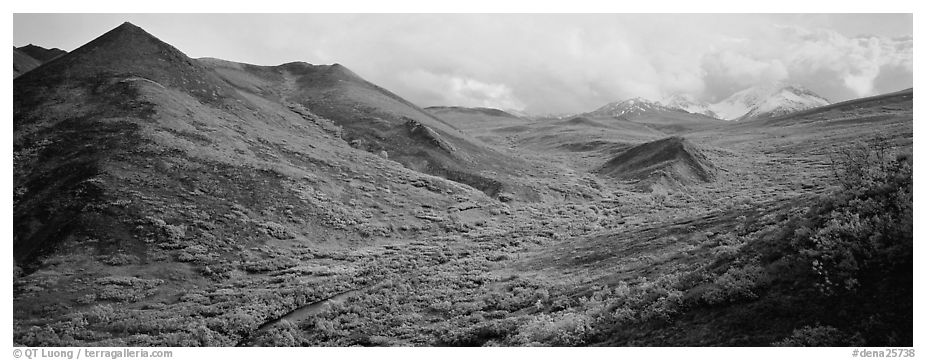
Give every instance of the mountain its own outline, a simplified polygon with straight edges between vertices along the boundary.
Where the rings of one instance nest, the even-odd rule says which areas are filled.
[[[41,65],[42,62],[34,58],[14,47],[13,50],[13,77],[15,78],[26,72],[27,72]]]
[[[127,212],[94,211],[89,208],[109,199],[132,199],[127,191],[168,202],[181,200],[173,197],[183,187],[175,187],[179,177],[194,175],[189,171],[176,169],[205,163],[203,158],[193,160],[187,151],[219,159],[231,156],[201,149],[192,150],[192,144],[208,145],[223,139],[219,130],[203,135],[202,129],[222,126],[216,123],[230,114],[250,113],[228,85],[176,49],[129,23],[125,23],[81,47],[15,79],[13,97],[14,184],[18,190],[15,201],[14,257],[20,266],[29,269],[39,256],[46,255],[78,236],[97,233],[107,234],[99,246],[111,249],[145,247],[112,234],[131,234],[122,222]],[[140,184],[132,179],[147,179]],[[155,189],[170,184],[168,189]]]
[[[133,24],[127,22],[68,54],[44,65],[41,73],[29,72],[16,79],[22,84],[31,86],[19,86],[23,91],[27,91],[61,85],[67,86],[95,85],[97,90],[105,84],[105,80],[115,78],[145,80],[161,86],[180,88],[188,92],[201,101],[217,104],[240,98],[231,87],[210,71],[169,44],[164,43]],[[30,99],[39,97],[21,96]]]
[[[695,99],[691,95],[685,94],[677,93],[659,101],[660,104],[672,109],[679,109],[694,114],[699,114],[714,118],[718,118],[714,112],[710,110],[710,105]]]
[[[656,130],[666,133],[678,133],[696,129],[700,129],[724,125],[723,121],[698,113],[693,113],[678,107],[669,107],[660,102],[638,97],[607,104],[594,111],[580,115],[593,119],[614,119],[628,121],[646,125]],[[697,104],[677,95],[672,103],[678,106],[689,106],[693,111]]]
[[[695,99],[691,96],[686,94],[677,93],[664,98],[660,100],[652,100],[640,97],[633,98],[621,101],[610,103],[586,115],[630,118],[641,114],[655,111],[660,112],[680,112],[700,115],[715,118],[715,114],[709,109],[709,105]]]
[[[677,111],[676,109],[671,109],[662,105],[658,102],[649,100],[641,97],[636,97],[630,99],[609,103],[593,111],[582,115],[595,118],[610,118],[629,119],[645,113],[659,112],[663,113]]]
[[[66,51],[56,48],[47,49],[33,44],[30,44],[17,49],[43,63],[48,62],[54,59],[67,53]]]
[[[367,81],[341,64],[319,65],[297,62],[274,66],[259,66],[214,59],[200,59],[199,63],[206,66],[248,98],[263,98],[278,102],[295,111],[307,111],[331,121],[338,129],[338,136],[359,149],[383,155],[412,169],[469,185],[493,196],[504,190],[518,195],[523,188],[510,184],[511,172],[529,167],[524,162],[497,151],[480,141],[465,134],[448,122],[385,89]]]
[[[659,100],[651,100],[641,97],[610,103],[592,112],[582,115],[594,117],[607,117],[627,119],[632,121],[644,115],[659,118],[671,117],[677,118],[679,113],[698,115],[708,118],[731,120],[744,120],[776,117],[829,104],[828,100],[799,85],[773,84],[774,85],[758,86],[742,90],[715,104],[709,104],[696,100],[692,95],[677,93]],[[678,121],[672,121],[673,125]]]
[[[455,112],[459,113],[476,114],[480,114],[488,116],[497,117],[517,119],[519,116],[503,110],[493,108],[477,107],[444,106],[431,106],[424,109],[434,113],[451,113]]]
[[[518,116],[502,110],[487,108],[474,108],[451,106],[433,106],[425,108],[425,110],[457,128],[465,130],[472,129],[481,129],[506,126],[511,126],[529,123],[530,121]]]
[[[605,176],[626,180],[638,181],[640,185],[651,185],[657,183],[670,186],[695,184],[713,181],[714,177],[715,167],[694,144],[681,137],[671,137],[641,144],[625,150],[599,167],[595,172]]]
[[[799,85],[774,84],[763,86],[756,86],[742,90],[717,103],[710,106],[710,110],[714,112],[718,117],[727,120],[748,120],[760,118],[771,118],[830,104],[828,100]]]
[[[757,122],[757,124],[777,126],[790,125],[796,123],[812,123],[845,121],[849,118],[856,122],[865,118],[870,118],[877,121],[887,113],[907,111],[912,112],[913,89],[909,88],[900,91],[845,101],[824,106],[812,108]]]
[[[55,48],[51,49],[47,49],[34,45],[30,44],[19,48],[13,47],[13,54],[14,78],[62,55],[67,54],[63,50]]]
[[[124,23],[81,47],[15,79],[13,100],[15,213],[14,258],[24,269],[35,269],[37,259],[86,236],[99,236],[106,251],[128,251],[143,259],[150,245],[136,242],[126,222],[143,222],[156,234],[160,223],[145,222],[146,215],[161,218],[159,206],[143,204],[187,204],[225,212],[229,206],[242,206],[258,213],[272,202],[292,205],[300,187],[310,186],[319,192],[347,180],[339,178],[357,173],[387,175],[391,187],[410,180],[447,202],[449,194],[480,190],[491,197],[503,191],[519,196],[518,186],[503,182],[514,171],[530,167],[469,138],[448,124],[390,92],[364,80],[341,65],[315,65],[295,63],[266,67],[220,61],[197,61],[131,23]],[[301,226],[320,227],[337,219],[335,230],[381,223],[375,218],[391,215],[385,211],[373,218],[356,221],[342,205],[301,208],[316,213],[302,215],[315,220]],[[129,201],[136,205],[126,209],[105,210],[109,201]],[[351,203],[380,201],[391,192],[381,192]],[[203,196],[201,203],[183,200],[195,188]],[[341,198],[356,190],[332,190],[330,197]],[[408,198],[435,198],[433,194],[404,194]],[[263,220],[280,223],[279,215],[266,216]],[[364,175],[362,182],[386,181]],[[362,191],[372,191],[376,185],[364,185]]]
[[[469,151],[474,146],[437,119],[360,79],[342,66],[282,65],[274,68],[229,63],[223,66],[248,69],[221,75],[134,25],[125,23],[79,48],[13,80],[13,248],[15,287],[16,343],[45,344],[74,342],[104,344],[162,344],[233,345],[265,321],[309,300],[325,298],[345,288],[363,286],[357,276],[378,273],[377,265],[331,259],[327,254],[389,238],[416,239],[422,233],[456,234],[495,223],[489,211],[502,204],[473,187],[408,169],[401,161],[426,168],[431,160],[473,183],[479,180],[468,160],[494,154]],[[183,297],[201,286],[214,290],[232,282],[242,286],[233,296],[212,302],[222,315],[212,324],[197,322],[208,338],[197,338],[193,329],[174,320],[197,318],[204,310]],[[93,331],[59,337],[35,337],[36,324],[82,312],[100,304],[113,322],[91,320]],[[325,110],[322,101],[359,108],[348,113],[382,134],[369,142],[391,146],[389,155],[370,152],[347,120],[337,122],[314,113],[302,104]],[[297,263],[328,270],[308,270],[326,281],[322,284],[272,282],[274,271],[295,267]],[[360,104],[357,92],[380,94]],[[311,102],[313,91],[332,95]],[[336,91],[355,92],[339,98]],[[276,299],[268,303],[256,298]]]

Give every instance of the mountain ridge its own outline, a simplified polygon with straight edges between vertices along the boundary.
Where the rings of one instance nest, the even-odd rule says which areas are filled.
[[[758,85],[741,90],[720,101],[711,104],[699,101],[689,94],[678,93],[656,100],[643,97],[635,97],[606,104],[593,111],[581,114],[585,115],[621,118],[629,118],[646,113],[656,113],[679,112],[703,116],[716,119],[735,121],[774,117],[822,106],[828,105],[829,101],[803,86],[795,84],[775,83],[764,85]]]
[[[58,48],[46,49],[36,45],[31,44],[18,48],[13,46],[13,77],[15,78],[44,64],[51,61],[60,56],[67,54],[67,52]]]
[[[17,48],[17,49],[42,62],[47,62],[52,60],[67,53],[68,52],[58,48],[46,48],[32,44],[28,44],[28,45]]]

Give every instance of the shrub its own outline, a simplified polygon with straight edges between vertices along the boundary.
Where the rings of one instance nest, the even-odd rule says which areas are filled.
[[[162,228],[169,241],[176,242],[182,240],[186,237],[185,228],[184,226],[173,225],[169,225],[165,224]]]
[[[216,255],[209,252],[208,248],[203,245],[191,245],[193,246],[188,246],[182,249],[177,256],[177,260],[183,262],[197,262],[204,263],[209,262],[215,259]]]
[[[856,291],[861,285],[862,279],[875,279],[870,285],[878,288],[879,282],[890,274],[912,270],[913,229],[912,222],[912,160],[908,155],[890,156],[882,145],[863,145],[844,148],[834,156],[833,171],[843,190],[831,199],[821,213],[819,224],[794,240],[794,246],[799,249],[818,277],[817,286],[822,293],[830,295]]]
[[[114,310],[112,306],[108,304],[101,305],[96,305],[92,307],[86,312],[84,314],[85,319],[90,323],[104,323],[108,322],[112,320],[114,316]]]
[[[681,291],[672,289],[668,291],[666,295],[660,297],[648,306],[641,316],[644,320],[656,319],[669,320],[673,316],[680,311],[683,303],[683,294]],[[627,314],[618,314],[624,316]]]
[[[108,265],[116,266],[129,264],[137,262],[139,260],[137,256],[121,253],[117,253],[103,259],[102,262]]]
[[[592,327],[592,320],[586,313],[564,312],[553,314],[541,314],[536,317],[520,328],[518,333],[515,337],[515,341],[522,345],[533,345],[542,344],[558,346],[575,346],[584,344],[591,333]]]
[[[793,347],[823,347],[859,345],[861,340],[857,337],[849,337],[841,331],[834,327],[830,326],[806,326],[795,330],[791,333],[793,334],[779,342],[773,343],[774,346]]]
[[[96,284],[102,286],[97,293],[97,299],[124,302],[134,302],[153,294],[155,288],[163,283],[163,280],[157,279],[146,280],[135,277],[119,276],[109,276],[97,280]]]
[[[255,343],[267,346],[284,347],[292,347],[300,345],[301,334],[301,330],[291,322],[287,320],[281,320],[274,326],[264,331],[255,338]]]
[[[755,299],[757,296],[754,290],[764,277],[764,270],[760,267],[752,264],[741,267],[732,267],[723,274],[717,277],[712,284],[702,295],[702,299],[709,304],[716,304],[744,299]]]
[[[244,263],[241,268],[250,273],[257,273],[281,270],[290,268],[296,266],[296,262],[293,258],[284,257],[282,258],[274,258]]]
[[[267,222],[261,224],[261,228],[269,235],[277,239],[283,240],[294,239],[295,235],[291,232],[283,225],[273,222]]]

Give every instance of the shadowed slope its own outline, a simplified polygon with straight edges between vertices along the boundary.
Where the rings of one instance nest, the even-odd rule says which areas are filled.
[[[42,62],[34,58],[14,47],[13,50],[13,78],[17,77],[41,65]]]

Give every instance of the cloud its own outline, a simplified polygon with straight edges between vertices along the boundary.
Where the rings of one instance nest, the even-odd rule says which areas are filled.
[[[729,90],[758,82],[785,81],[802,84],[837,99],[866,96],[881,92],[895,90],[912,84],[912,37],[893,38],[870,35],[849,37],[830,29],[818,28],[810,29],[792,25],[780,25],[765,36],[744,41],[722,42],[711,52],[704,55],[702,63],[714,90]],[[879,81],[879,77],[889,72],[889,81]]]
[[[881,75],[883,69],[887,67],[906,69],[912,75],[912,38],[887,38],[868,35],[849,38],[831,30],[823,29],[810,30],[792,27],[786,27],[782,30],[787,34],[786,39],[792,41],[793,45],[789,47],[789,61],[810,73],[822,69],[836,73],[845,87],[851,90],[858,96],[866,96],[874,93],[876,79]]]
[[[788,78],[788,71],[782,61],[778,59],[759,60],[742,53],[729,50],[724,50],[718,52],[706,54],[703,59],[703,64],[706,73],[725,78],[739,86],[744,87],[760,83],[778,82]]]
[[[423,98],[430,98],[430,102],[422,106],[451,104],[456,106],[477,107],[483,107],[518,110],[524,110],[524,104],[514,96],[511,88],[504,84],[483,82],[475,79],[448,74],[436,74],[421,70],[403,73],[399,76],[400,80],[412,88],[424,89],[425,94],[419,94]]]

